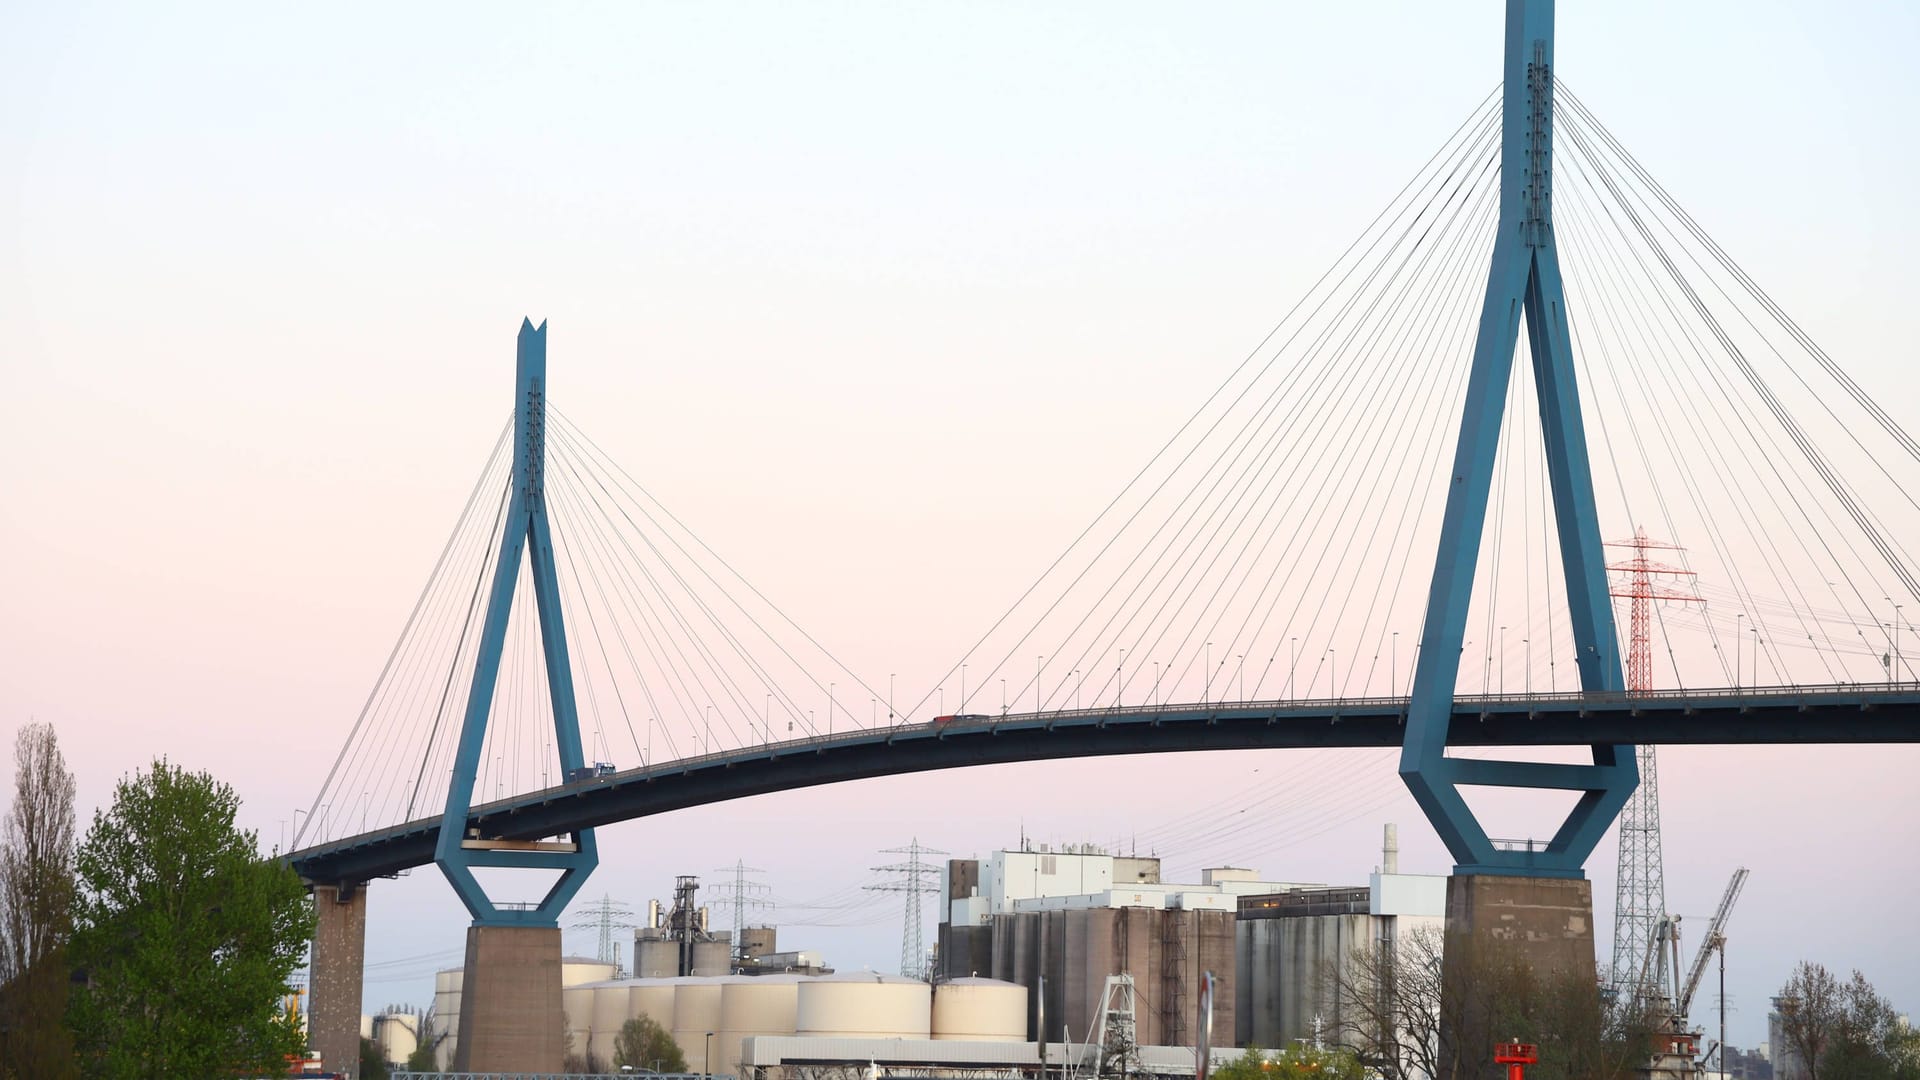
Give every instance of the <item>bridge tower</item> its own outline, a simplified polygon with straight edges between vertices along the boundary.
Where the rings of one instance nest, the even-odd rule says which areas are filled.
[[[1590,885],[1584,880],[1584,863],[1637,784],[1633,746],[1593,745],[1590,765],[1449,758],[1446,749],[1459,663],[1520,323],[1526,325],[1580,682],[1585,691],[1619,691],[1624,685],[1583,425],[1552,213],[1552,137],[1554,82],[1553,0],[1507,0],[1498,225],[1478,330],[1405,730],[1399,773],[1456,860],[1448,898],[1449,961],[1477,950],[1452,947],[1464,932],[1475,943],[1499,938],[1524,941],[1534,964],[1593,975],[1594,964]],[[1575,807],[1542,845],[1499,849],[1461,796],[1462,785],[1577,791]]]
[[[562,1066],[564,1027],[561,1011],[559,916],[597,864],[597,851],[590,827],[559,840],[529,841],[472,835],[468,828],[475,784],[524,549],[530,568],[560,766],[567,777],[584,765],[544,484],[545,452],[546,325],[524,320],[517,341],[514,455],[506,512],[434,859],[473,917],[467,939],[456,1070],[556,1073]],[[475,878],[475,867],[559,871],[557,879],[539,903],[525,907],[496,905]]]

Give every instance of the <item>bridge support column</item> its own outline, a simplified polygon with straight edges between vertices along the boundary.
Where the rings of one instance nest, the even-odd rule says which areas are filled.
[[[1464,1080],[1506,1075],[1491,1062],[1494,1042],[1513,1033],[1493,1030],[1497,1015],[1505,1009],[1537,1006],[1542,1000],[1569,1000],[1568,995],[1549,995],[1545,989],[1565,982],[1593,992],[1597,984],[1591,883],[1581,878],[1520,876],[1499,874],[1453,875],[1448,880],[1442,995],[1442,1037],[1462,1039],[1465,1045],[1442,1047],[1442,1060],[1462,1063],[1452,1075]]]
[[[327,1069],[341,1072],[358,1069],[366,918],[366,885],[355,883],[343,885],[315,885],[312,894],[316,917],[310,972],[310,997],[307,1009],[310,1048],[320,1053]]]
[[[561,932],[558,927],[475,925],[468,930],[454,1071],[521,1073],[560,1073],[565,1051],[565,1026],[561,990]]]

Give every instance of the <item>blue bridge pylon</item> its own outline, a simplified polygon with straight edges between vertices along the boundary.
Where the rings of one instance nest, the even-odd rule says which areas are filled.
[[[524,548],[530,567],[555,731],[555,745],[564,774],[572,777],[584,762],[545,492],[546,327],[524,319],[517,341],[514,453],[509,496],[471,687],[433,858],[479,925],[557,926],[558,917],[598,863],[593,828],[577,828],[567,840],[501,839],[468,835],[474,789]],[[496,906],[475,878],[474,867],[557,869],[561,874],[539,904],[529,908]]]
[[[1452,758],[1446,751],[1459,663],[1521,319],[1526,323],[1581,686],[1588,692],[1618,691],[1624,687],[1574,366],[1567,308],[1552,220],[1553,1],[1508,0],[1506,21],[1498,230],[1482,309],[1412,691],[1399,773],[1456,860],[1455,873],[1581,878],[1585,861],[1636,787],[1639,777],[1632,745],[1594,745],[1591,765]],[[1581,797],[1543,850],[1499,850],[1460,794],[1462,785],[1579,791]]]

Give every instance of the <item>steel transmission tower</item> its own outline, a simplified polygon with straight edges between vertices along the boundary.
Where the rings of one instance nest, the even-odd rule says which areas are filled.
[[[905,854],[909,861],[871,868],[877,872],[896,875],[895,879],[884,883],[865,885],[865,889],[880,892],[899,892],[905,894],[901,963],[901,975],[924,980],[927,974],[920,897],[922,893],[935,893],[939,891],[940,869],[938,864],[922,862],[921,855],[944,855],[949,853],[919,845],[916,839],[906,847],[882,850],[881,854]]]
[[[718,868],[717,873],[730,873],[734,876],[729,897],[718,902],[720,906],[730,908],[733,951],[736,962],[744,957],[742,935],[749,909],[767,909],[772,907],[772,902],[762,896],[767,890],[767,886],[748,878],[748,874],[761,874],[767,871],[745,865],[743,860],[737,859],[733,866]]]
[[[1616,998],[1625,1001],[1644,1001],[1655,990],[1644,967],[1648,946],[1666,915],[1656,749],[1648,743],[1636,748],[1641,782],[1622,810],[1618,833],[1617,886],[1611,979]],[[1684,550],[1676,545],[1650,539],[1644,529],[1637,529],[1632,540],[1608,542],[1606,546],[1632,550],[1632,558],[1609,564],[1608,570],[1629,575],[1624,582],[1614,584],[1611,596],[1630,599],[1630,635],[1626,686],[1631,693],[1653,691],[1651,633],[1653,600],[1698,602],[1702,599],[1688,590],[1654,581],[1655,574],[1691,579],[1692,572],[1647,558],[1650,550]]]
[[[632,910],[625,904],[611,900],[610,895],[603,895],[603,899],[579,909],[578,917],[570,926],[575,929],[597,930],[598,936],[596,957],[600,962],[613,964],[618,968],[621,962],[618,952],[620,942],[615,931],[632,927]]]

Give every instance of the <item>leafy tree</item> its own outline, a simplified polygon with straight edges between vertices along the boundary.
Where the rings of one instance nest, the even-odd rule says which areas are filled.
[[[643,1013],[638,1017],[625,1022],[615,1039],[614,1062],[616,1067],[624,1066],[664,1073],[686,1073],[688,1068],[683,1052],[667,1029],[648,1015]]]
[[[65,1025],[70,983],[65,953],[71,929],[75,819],[73,805],[76,782],[66,766],[52,725],[33,722],[16,733],[16,792],[0,836],[0,1076],[58,1080],[77,1075],[72,1038]]]
[[[1793,1055],[1804,1068],[1806,1080],[1917,1080],[1920,1076],[1920,1034],[1902,1022],[1890,1002],[1857,970],[1844,982],[1819,963],[1800,962],[1779,994],[1782,1033]]]
[[[1368,1074],[1352,1051],[1341,1048],[1318,1049],[1306,1046],[1296,1046],[1282,1052],[1265,1052],[1249,1046],[1240,1057],[1210,1071],[1210,1076],[1216,1080],[1363,1080]]]
[[[232,788],[203,773],[188,772],[161,759],[148,771],[119,781],[110,808],[96,813],[77,856],[78,881],[71,959],[86,981],[75,988],[69,1014],[85,1076],[107,1080],[163,1078],[190,1080],[241,1073],[277,1073],[285,1068],[285,1055],[304,1050],[304,1038],[279,1006],[314,926],[301,881],[286,865],[257,856],[257,836],[234,825],[239,802]]]
[[[407,1071],[430,1073],[439,1071],[436,1058],[437,1040],[432,1043],[422,1043],[410,1054],[405,1064]]]
[[[360,1040],[359,1055],[359,1071],[357,1075],[363,1080],[389,1080],[390,1073],[381,1048],[372,1040],[363,1036]]]

